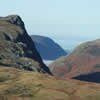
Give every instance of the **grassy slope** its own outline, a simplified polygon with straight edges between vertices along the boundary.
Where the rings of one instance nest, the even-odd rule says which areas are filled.
[[[0,70],[0,100],[100,100],[100,84],[91,83],[87,83],[73,80],[60,80],[55,78],[51,76],[49,76],[45,74],[41,74],[34,72],[24,71],[13,68],[1,67]]]

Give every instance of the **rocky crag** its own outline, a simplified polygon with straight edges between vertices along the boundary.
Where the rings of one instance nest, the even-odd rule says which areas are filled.
[[[11,16],[4,17],[0,17],[0,65],[5,66],[11,66],[9,67],[13,66],[17,68],[33,71],[41,72],[46,73],[50,73],[49,68],[48,70],[48,66],[47,68],[42,61],[42,60],[39,54],[36,49],[34,44],[31,38],[28,34],[25,28],[24,22],[22,20],[19,16],[15,15],[11,15]]]

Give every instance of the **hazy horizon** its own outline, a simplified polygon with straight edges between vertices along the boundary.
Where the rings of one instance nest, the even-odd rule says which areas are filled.
[[[51,38],[61,45],[64,49],[72,49],[78,45],[79,44],[83,42],[100,38],[100,12],[99,14],[100,8],[100,1],[98,0],[83,0],[85,1],[79,0],[27,0],[29,1],[21,0],[11,0],[11,2],[6,0],[2,0],[0,4],[0,16],[6,16],[12,14],[17,14],[21,16],[25,23],[27,30],[29,34],[47,36]]]

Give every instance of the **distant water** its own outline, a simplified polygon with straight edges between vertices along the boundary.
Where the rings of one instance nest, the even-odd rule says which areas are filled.
[[[47,66],[53,62],[55,61],[53,60],[43,60],[43,61]]]

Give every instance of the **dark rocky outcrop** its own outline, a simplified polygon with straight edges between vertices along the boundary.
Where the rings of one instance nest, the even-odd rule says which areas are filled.
[[[19,68],[29,70],[41,72],[45,72],[50,73],[49,68],[48,70],[48,66],[47,68],[42,61],[42,60],[39,54],[36,49],[34,44],[31,38],[27,33],[25,28],[24,23],[20,17],[16,15],[12,15],[10,16],[4,17],[0,17],[0,65],[7,66],[16,66],[14,67]]]
[[[36,35],[32,35],[31,37],[33,40],[36,46],[36,47],[42,58],[42,59],[47,60],[54,60],[62,56],[68,55],[67,54],[63,48],[52,40],[53,39],[48,38],[48,37]]]

